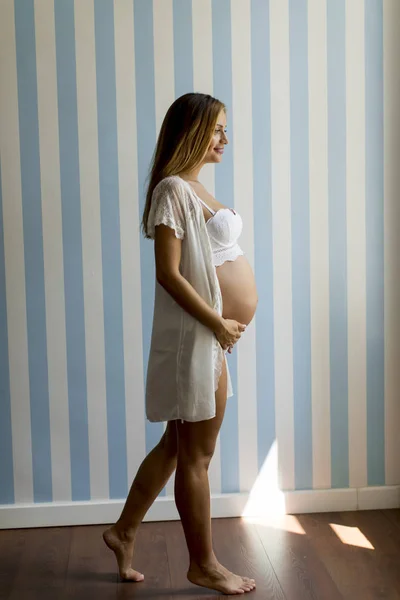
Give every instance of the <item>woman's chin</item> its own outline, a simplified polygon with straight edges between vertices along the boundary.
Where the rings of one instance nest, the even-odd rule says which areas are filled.
[[[217,164],[221,162],[223,157],[223,154],[219,154],[215,152],[211,154],[204,159],[204,164]]]

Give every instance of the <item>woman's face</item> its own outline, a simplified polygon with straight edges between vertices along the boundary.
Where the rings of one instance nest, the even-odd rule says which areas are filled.
[[[219,115],[213,136],[204,159],[204,163],[218,163],[222,161],[223,154],[225,145],[228,144],[228,139],[226,135],[226,123],[227,123],[225,111],[223,109]]]

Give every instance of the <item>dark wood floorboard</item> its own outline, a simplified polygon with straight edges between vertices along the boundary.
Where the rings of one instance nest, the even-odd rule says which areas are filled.
[[[114,555],[104,544],[101,535],[105,526],[83,526],[70,528],[72,532],[69,562],[66,577],[64,593],[61,600],[82,600],[92,598],[98,600],[115,600],[117,592],[118,574]]]
[[[257,532],[255,526],[240,519],[215,519],[213,523],[213,534],[214,546],[217,557],[221,563],[234,573],[255,579],[257,586],[256,590],[249,596],[255,600],[264,600],[269,597],[278,600],[285,600],[284,594]]]
[[[26,530],[6,530],[0,532],[0,599],[2,600],[10,597],[16,577],[20,568],[23,552],[25,547],[26,535]]]
[[[243,519],[213,519],[214,546],[218,559],[232,571],[257,579],[257,589],[247,596],[256,600],[400,600],[400,510],[313,514],[260,522],[250,522]],[[144,583],[124,583],[119,578],[114,556],[103,543],[101,535],[106,526],[66,527],[0,531],[0,600],[122,600],[146,598],[150,600],[213,600],[224,597],[215,592],[194,586],[187,581],[188,556],[181,522],[144,523],[137,536],[134,567],[145,574]],[[336,533],[331,524],[338,526]]]
[[[342,513],[343,524],[348,527],[360,532],[365,538],[365,542],[371,544],[374,549],[359,548],[357,554],[358,559],[363,561],[366,566],[367,575],[364,580],[363,584],[367,593],[365,597],[388,598],[395,600],[400,600],[400,579],[399,575],[400,559],[400,530],[379,511],[361,511],[350,513]]]
[[[326,513],[300,516],[299,521],[306,533],[315,551],[324,564],[345,600],[363,600],[369,598],[386,598],[395,600],[399,599],[397,574],[393,564],[399,564],[400,551],[397,555],[393,550],[396,544],[395,540],[391,545],[385,537],[385,532],[389,534],[390,524],[381,511],[361,511],[357,513],[347,512],[332,514]],[[371,544],[373,549],[361,546]],[[400,538],[396,532],[397,544]],[[336,533],[332,525],[338,527]],[[340,535],[344,536],[342,542]],[[382,528],[381,534],[378,528]],[[389,548],[391,552],[385,552]]]
[[[145,580],[139,583],[129,582],[123,582],[119,578],[117,600],[124,600],[130,598],[140,599],[145,598],[150,600],[158,598],[162,598],[162,600],[173,600],[174,596],[171,590],[171,580],[169,568],[166,539],[164,531],[164,523],[144,523],[139,530],[136,540],[135,549],[135,558],[133,562],[133,567],[145,575]]]
[[[36,599],[47,600],[58,598],[63,594],[66,574],[70,552],[71,529],[63,528],[46,528],[24,530],[24,540],[23,549],[19,559],[19,563],[9,594],[5,597],[9,600],[32,600]],[[0,560],[3,562],[3,553]]]
[[[393,509],[389,510],[386,510],[382,511],[385,516],[394,524],[398,526],[400,529],[400,509]]]
[[[342,597],[329,572],[315,550],[306,534],[292,532],[288,521],[283,518],[275,526],[258,524],[257,530],[267,554],[270,560],[287,600],[338,600]]]

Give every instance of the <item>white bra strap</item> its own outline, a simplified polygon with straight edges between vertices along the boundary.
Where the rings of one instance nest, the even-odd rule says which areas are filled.
[[[197,196],[200,201],[207,210],[213,215],[215,215],[216,211],[212,210],[199,196]]]

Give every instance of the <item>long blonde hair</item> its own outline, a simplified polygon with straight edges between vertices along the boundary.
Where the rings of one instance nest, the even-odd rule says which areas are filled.
[[[209,95],[198,93],[188,93],[177,99],[168,109],[161,128],[151,166],[144,210],[142,220],[142,229],[144,236],[148,238],[147,223],[151,205],[151,200],[154,189],[159,182],[166,177],[190,171],[198,166],[204,158],[212,138],[219,114],[222,110],[226,110],[223,103]]]

